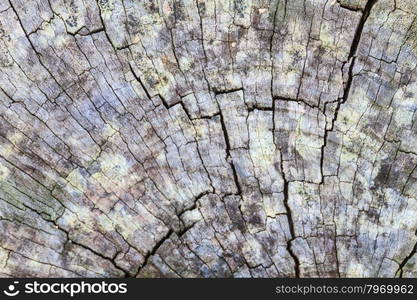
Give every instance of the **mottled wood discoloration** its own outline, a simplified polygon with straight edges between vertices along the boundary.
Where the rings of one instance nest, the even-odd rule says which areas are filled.
[[[414,0],[180,0],[135,1],[131,0],[0,0],[0,276],[81,277],[339,277],[416,277],[417,181],[417,49],[416,13]]]

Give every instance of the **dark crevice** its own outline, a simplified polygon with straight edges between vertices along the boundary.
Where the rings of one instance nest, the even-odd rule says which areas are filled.
[[[378,0],[368,0],[367,4],[366,4],[360,20],[357,29],[356,29],[349,53],[348,60],[356,55],[357,50],[362,34],[364,26],[370,14],[371,8],[375,5]]]
[[[182,101],[178,101],[172,104],[168,104],[168,103],[164,97],[160,94],[156,94],[155,96],[157,96],[160,100],[163,106],[167,109],[169,109],[177,105],[181,105],[183,109],[189,120],[192,120],[190,112],[189,112]],[[131,72],[136,80],[141,86],[146,95],[149,100],[152,100],[153,96],[151,96],[151,95],[145,86],[143,82],[139,76],[137,75],[133,69],[133,68],[129,63],[129,67]]]
[[[348,99],[353,80],[353,71],[356,59],[357,50],[359,45],[360,40],[363,32],[364,26],[370,14],[372,8],[378,0],[368,0],[361,17],[355,32],[350,49],[347,61],[343,63],[342,68],[342,74],[346,63],[350,62],[348,73],[348,77],[343,92],[343,96],[337,103],[331,125],[329,129],[326,127],[324,133],[324,141],[321,150],[320,166],[321,174],[322,178],[320,183],[323,184],[324,182],[323,168],[324,160],[324,150],[327,145],[328,133],[334,129],[334,124],[337,119],[338,115],[341,105],[345,103]]]
[[[110,262],[113,266],[124,274],[124,277],[129,277],[130,273],[130,272],[119,266],[116,264],[115,259],[120,252],[120,251],[116,252],[115,256],[111,258],[106,256],[83,244],[77,242],[70,238],[70,232],[67,230],[59,226],[57,222],[53,220],[52,220],[48,222],[51,222],[58,229],[63,232],[66,236],[68,242],[72,244],[80,247],[89,251],[105,260]]]
[[[417,243],[416,243],[413,248],[409,255],[399,264],[399,267],[396,273],[401,279],[403,276],[403,269],[404,267],[407,263],[417,252]]]
[[[197,204],[200,199],[205,196],[209,194],[213,193],[213,191],[205,191],[196,196],[193,202],[193,205],[188,208],[185,209],[181,211],[178,215],[178,217],[181,217],[185,212],[193,210],[196,208],[197,208]]]
[[[193,201],[193,204],[189,207],[181,211],[178,215],[178,217],[182,225],[182,228],[181,228],[176,232],[179,238],[180,238],[196,224],[196,222],[195,222],[188,226],[186,226],[181,218],[183,214],[189,211],[191,211],[197,208],[198,206],[198,201],[205,196],[211,194],[213,194],[213,191],[205,191],[197,195]]]
[[[230,152],[231,151],[230,142],[226,126],[224,120],[223,114],[220,111],[220,120],[222,129],[224,136],[226,147],[226,160],[229,161],[233,174],[234,181],[237,189],[237,194],[240,195],[242,194],[242,189],[238,179],[237,171],[233,162],[233,159]]]
[[[219,116],[221,114],[218,112],[212,115],[202,116],[195,118],[190,119],[193,120],[198,120],[205,119],[209,120],[214,118],[215,117]]]
[[[214,88],[213,89],[213,93],[214,91],[215,95],[225,94],[232,93],[240,91],[243,91],[243,88],[241,87],[239,88],[230,89],[224,90],[218,90]]]
[[[139,83],[144,91],[149,100],[153,99],[152,98],[152,97],[148,91],[145,87],[145,86],[140,78],[135,72],[132,67],[130,63],[129,66],[130,70],[134,77]]]
[[[254,105],[250,106],[249,106],[247,110],[248,112],[252,112],[256,110],[261,111],[267,111],[272,112],[273,110],[273,108],[271,107],[266,107]]]
[[[152,251],[148,252],[144,259],[144,262],[137,272],[134,277],[137,277],[141,270],[148,265],[150,257],[154,255],[166,240],[168,240],[174,232],[172,229],[169,229],[169,230],[154,246],[151,250]]]
[[[284,184],[283,192],[284,196],[284,198],[283,202],[286,210],[286,214],[291,237],[287,242],[287,246],[286,248],[288,252],[292,258],[294,262],[294,267],[295,277],[298,278],[300,277],[300,263],[298,258],[295,254],[292,248],[292,243],[296,236],[295,233],[294,224],[292,216],[291,208],[290,208],[288,203],[289,195],[288,189],[289,185],[289,183],[285,176],[283,165],[283,160],[281,154],[281,170],[283,178]]]
[[[99,12],[99,17],[102,24],[103,30],[106,37],[106,38],[112,47],[115,52],[117,51],[117,48],[113,43],[106,29],[105,23],[102,14],[102,9],[97,0],[97,2],[96,2]]]
[[[339,1],[341,0],[337,0],[337,2],[341,8],[351,11],[356,12],[362,12],[363,10],[362,8],[358,6],[359,7],[352,7],[345,4],[343,4]]]
[[[311,108],[315,109],[319,109],[320,108],[316,105],[309,104],[308,101],[298,98],[293,98],[285,97],[275,96],[274,95],[273,100],[284,101],[290,102],[294,102],[305,105]]]

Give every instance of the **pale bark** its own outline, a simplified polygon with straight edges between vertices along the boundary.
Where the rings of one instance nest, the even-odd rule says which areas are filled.
[[[417,277],[417,248],[417,36],[416,5],[414,0],[146,0],[0,0],[0,275],[54,277],[318,277]]]

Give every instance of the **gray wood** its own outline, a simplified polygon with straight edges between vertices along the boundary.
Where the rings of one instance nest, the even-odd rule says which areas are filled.
[[[417,12],[414,0],[147,0],[0,0],[0,276],[79,277],[372,277],[417,277],[417,193]]]

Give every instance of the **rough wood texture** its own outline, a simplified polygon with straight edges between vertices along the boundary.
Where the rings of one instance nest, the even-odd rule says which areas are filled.
[[[414,0],[121,0],[1,0],[0,7],[0,276],[75,277],[79,276],[198,277],[233,277],[388,276],[417,277],[417,34],[416,5]]]

